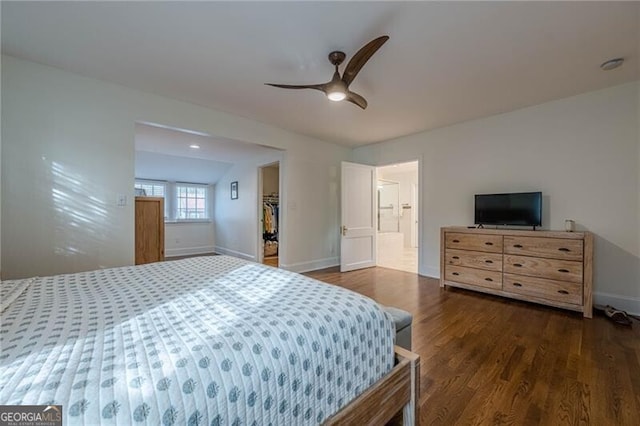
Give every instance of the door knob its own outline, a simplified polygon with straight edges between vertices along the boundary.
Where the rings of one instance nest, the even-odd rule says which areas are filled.
[[[347,227],[343,225],[341,228],[341,232],[343,236],[346,236],[346,233],[348,229]]]

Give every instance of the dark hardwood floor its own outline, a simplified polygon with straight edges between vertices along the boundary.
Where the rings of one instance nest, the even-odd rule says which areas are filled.
[[[306,274],[311,277],[356,291],[384,304],[398,307],[413,313],[413,349],[421,358],[420,424],[535,425],[640,425],[640,322],[635,320],[632,328],[618,326],[601,316],[586,320],[578,313],[456,289],[441,289],[437,280],[389,269],[373,268],[341,274],[336,267]]]

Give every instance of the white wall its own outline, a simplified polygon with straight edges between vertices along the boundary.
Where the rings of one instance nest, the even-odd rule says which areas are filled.
[[[299,272],[321,268],[339,264],[340,192],[340,162],[320,162],[310,157],[303,157],[288,150],[285,156],[286,169],[281,167],[280,171],[285,179],[283,192],[280,197],[280,207],[281,221],[290,224],[279,234],[280,248],[284,247],[287,256],[283,257],[283,252],[279,251],[279,266]],[[304,181],[292,176],[307,177]],[[313,230],[322,229],[327,231],[322,233]],[[295,260],[290,254],[297,253]],[[301,259],[311,259],[306,261]]]
[[[215,193],[214,209],[216,236],[216,252],[233,255],[254,261],[258,261],[259,239],[259,210],[258,187],[258,169],[260,165],[282,160],[284,155],[280,151],[269,158],[260,158],[234,165],[216,184]],[[233,201],[230,197],[230,183],[238,181],[238,198]]]
[[[11,278],[69,272],[132,264],[134,260],[133,191],[135,122],[149,122],[287,150],[283,165],[287,167],[283,176],[291,212],[283,230],[290,242],[281,256],[284,264],[293,266],[313,264],[336,256],[338,244],[337,219],[338,191],[334,186],[339,162],[349,157],[348,149],[237,116],[104,82],[4,55],[2,66],[2,170],[2,278]],[[117,194],[126,194],[130,203],[124,207],[116,207]],[[322,190],[322,196],[316,199],[307,188]]]
[[[1,233],[2,225],[1,213],[2,211],[2,167],[1,169],[2,161],[2,132],[0,131],[0,242],[2,241],[2,231]],[[0,244],[0,281],[2,278],[2,258],[1,249],[2,245]],[[0,130],[1,130],[2,126],[2,103],[0,99]],[[0,78],[0,94],[2,94],[2,78]],[[0,54],[0,71],[2,68],[2,57]],[[0,13],[0,23],[1,21],[1,11]],[[0,5],[0,11],[2,9]]]
[[[3,93],[2,127],[3,143],[2,170],[2,251],[3,279],[69,272],[133,263],[134,234],[133,221],[133,124],[130,108],[115,100],[121,96],[126,96],[125,89],[97,84],[90,80],[5,56],[2,65]],[[118,194],[126,194],[128,202],[125,207],[116,206]]]
[[[216,252],[231,254],[251,260],[257,260],[261,247],[259,211],[262,205],[258,197],[258,167],[281,160],[279,172],[284,186],[280,196],[279,264],[282,268],[298,272],[338,265],[339,261],[338,245],[339,241],[339,162],[316,153],[314,157],[300,155],[288,150],[279,156],[258,158],[253,161],[235,165],[216,183],[214,204]],[[231,181],[238,181],[239,195],[237,200],[230,200],[229,189]]]
[[[215,251],[215,233],[214,220],[206,222],[185,222],[165,223],[165,257],[211,253]]]
[[[565,218],[575,219],[579,229],[586,229],[595,233],[595,300],[640,313],[640,179],[638,90],[640,83],[636,82],[551,102],[508,113],[463,123],[386,142],[355,149],[353,155],[355,161],[377,165],[422,158],[420,220],[423,225],[420,245],[421,275],[439,276],[439,228],[448,225],[465,225],[473,223],[473,194],[484,192],[543,191],[543,228],[562,229]]]

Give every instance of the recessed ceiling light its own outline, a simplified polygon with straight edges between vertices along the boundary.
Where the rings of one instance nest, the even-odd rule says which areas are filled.
[[[605,71],[607,71],[615,69],[619,67],[623,64],[624,60],[624,58],[617,58],[606,61],[600,65],[600,68]]]
[[[192,144],[188,146],[192,149],[200,149],[200,146],[196,144]]]

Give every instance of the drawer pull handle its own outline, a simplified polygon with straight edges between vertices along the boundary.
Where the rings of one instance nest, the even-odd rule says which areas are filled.
[[[558,248],[559,251],[566,252],[570,252],[571,250],[567,248],[561,247],[562,248]]]
[[[513,286],[519,287],[522,287],[522,284],[517,282],[515,282],[514,281]]]
[[[485,242],[485,245],[491,246],[494,244],[491,242]]]
[[[513,266],[516,267],[522,267],[523,265],[519,263],[514,263]]]
[[[486,279],[485,277],[485,281],[493,282],[493,279],[487,277]]]
[[[457,275],[461,275],[457,272],[453,272],[452,275],[459,276]]]
[[[459,259],[459,256],[454,256],[451,258],[455,259]]]
[[[453,243],[457,243],[461,242],[457,239],[452,240]]]
[[[570,294],[569,293],[569,292],[565,290],[558,290],[558,293],[566,295]]]
[[[492,260],[485,260],[485,263],[490,264],[494,263],[493,262]]]
[[[565,273],[569,273],[570,271],[566,269],[558,269],[558,272]]]
[[[522,248],[524,247],[520,244],[516,244],[512,246],[515,248]]]

